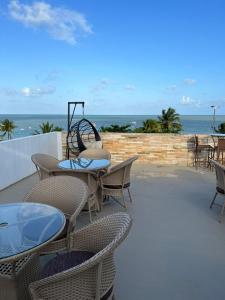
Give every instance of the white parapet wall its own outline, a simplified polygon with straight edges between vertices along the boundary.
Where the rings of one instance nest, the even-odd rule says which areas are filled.
[[[50,133],[37,135],[5,141],[0,141],[0,190],[5,188],[36,172],[35,167],[31,160],[31,155],[35,153],[43,153],[51,155],[59,159],[62,159],[62,136],[60,132],[54,132]]]

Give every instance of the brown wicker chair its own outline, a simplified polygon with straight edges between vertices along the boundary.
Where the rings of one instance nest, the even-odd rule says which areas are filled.
[[[51,205],[58,208],[64,213],[67,220],[66,225],[63,231],[60,235],[57,240],[57,245],[61,239],[68,239],[70,232],[74,229],[76,224],[76,220],[78,216],[88,201],[89,192],[86,184],[80,179],[69,176],[53,176],[42,180],[37,184],[36,184],[25,198],[24,201],[43,203]],[[54,245],[49,244],[48,249],[54,248]],[[54,244],[55,242],[51,243]]]
[[[82,170],[75,170],[65,169],[57,168],[59,169],[52,170],[51,175],[54,176],[64,176],[64,175],[78,178],[84,182],[85,182],[88,187],[89,193],[89,195],[87,205],[88,206],[89,216],[90,222],[92,222],[92,210],[97,211],[100,209],[99,206],[101,195],[98,178],[96,172],[91,171],[86,169]]]
[[[39,262],[39,258],[36,254],[32,254],[32,255],[24,257],[18,260],[13,262],[9,262],[0,264],[0,300],[12,300],[17,299],[26,300],[30,300],[29,290],[28,287],[30,283],[38,279],[40,270]]]
[[[117,213],[98,220],[82,229],[71,234],[71,246],[68,252],[57,255],[53,260],[46,264],[42,272],[42,279],[30,284],[30,290],[33,300],[75,300],[88,299],[90,300],[113,299],[113,288],[115,276],[114,253],[115,250],[127,236],[130,230],[132,222],[128,214],[124,213]],[[77,256],[82,256],[83,257],[78,260]]]
[[[223,214],[224,216],[225,202],[225,166],[224,166],[217,162],[213,160],[211,160],[211,164],[215,167],[216,177],[216,191],[213,199],[210,205],[210,209],[211,207],[212,209],[213,205],[217,205],[222,206],[220,205],[215,203],[215,200],[218,195],[219,194],[223,196],[224,197],[224,201],[221,210],[219,220],[219,222],[222,222]]]
[[[79,158],[94,159],[105,159],[109,160],[111,159],[111,155],[110,152],[104,149],[88,149],[83,151],[79,154]]]
[[[225,146],[225,139],[223,138],[218,138],[218,142],[216,147],[215,145],[216,159],[217,161],[222,163],[223,164],[224,164],[224,160]]]
[[[100,181],[102,193],[102,202],[104,198],[105,197],[110,196],[115,200],[117,199],[114,197],[121,197],[123,200],[123,204],[119,203],[120,204],[126,208],[126,205],[124,195],[124,190],[127,190],[129,195],[130,201],[132,203],[132,199],[130,191],[130,173],[133,162],[138,159],[138,156],[133,156],[125,161],[114,166],[109,170],[109,172],[100,177]]]
[[[194,138],[194,164],[196,168],[202,163],[208,167],[210,166],[210,159],[214,158],[214,147],[208,144],[201,144],[199,143],[199,139],[197,135],[195,135]]]
[[[38,173],[40,180],[47,178],[52,175],[52,170],[60,169],[58,167],[59,160],[52,156],[45,154],[39,153],[35,153],[37,154],[33,154],[31,157],[32,162],[34,163]]]

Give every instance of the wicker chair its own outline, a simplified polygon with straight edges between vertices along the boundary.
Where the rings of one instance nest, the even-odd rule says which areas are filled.
[[[88,149],[83,151],[79,154],[79,158],[94,159],[105,159],[109,160],[111,159],[111,155],[110,152],[104,149]]]
[[[37,255],[33,254],[34,255],[27,256],[11,263],[9,262],[0,264],[0,300],[14,300],[18,299],[25,300],[30,300],[30,297],[28,287],[30,283],[38,279],[40,273],[39,259]]]
[[[223,196],[224,197],[224,201],[221,210],[219,220],[220,224],[222,222],[223,214],[224,216],[225,202],[225,166],[224,166],[217,162],[213,160],[210,160],[211,164],[215,167],[216,177],[216,191],[212,201],[210,205],[210,209],[214,206],[212,205],[222,206],[220,205],[215,203],[215,200],[218,195],[219,194]]]
[[[124,213],[117,213],[98,220],[82,229],[71,234],[70,251],[57,255],[53,260],[46,264],[42,272],[41,280],[34,282],[30,284],[30,290],[33,300],[82,300],[80,299],[106,300],[113,299],[113,288],[115,276],[114,251],[127,236],[131,227],[132,222],[128,214]],[[80,256],[83,253],[83,258],[78,262],[76,255]]]
[[[120,204],[126,208],[126,205],[124,195],[124,190],[127,190],[129,195],[130,201],[132,203],[132,199],[130,191],[130,173],[133,162],[138,159],[138,156],[133,156],[125,161],[114,166],[109,170],[109,172],[100,177],[100,181],[102,193],[102,202],[104,198],[105,197],[110,196]],[[123,204],[117,201],[115,197],[121,197],[123,200]]]
[[[74,229],[76,224],[76,220],[78,216],[86,204],[88,200],[89,193],[87,185],[80,179],[69,176],[53,176],[42,180],[37,184],[33,188],[25,198],[24,201],[43,203],[51,205],[61,210],[65,215],[67,220],[66,225],[63,231],[57,239],[57,242],[53,242],[48,246],[48,249],[54,248],[54,243],[60,243],[60,239],[68,239],[70,232]]]
[[[52,170],[59,169],[58,166],[59,160],[52,156],[46,154],[36,153],[37,154],[33,154],[31,157],[32,162],[34,163],[38,173],[40,180],[47,178],[51,175],[52,171]]]
[[[216,147],[215,148],[216,155],[216,159],[219,163],[220,161],[222,165],[223,163],[224,165],[224,161],[225,157],[224,159],[225,147],[225,139],[223,138],[218,138],[218,142]]]
[[[210,167],[210,159],[214,158],[214,147],[208,144],[201,144],[199,143],[199,139],[197,135],[195,135],[194,138],[194,164],[196,168],[202,163],[208,167]]]
[[[92,210],[97,211],[99,211],[100,207],[99,202],[100,204],[101,198],[101,193],[99,185],[98,178],[96,173],[89,170],[77,170],[63,169],[57,168],[59,169],[52,170],[51,175],[56,176],[64,176],[64,175],[78,178],[84,182],[85,182],[88,187],[89,193],[87,205],[88,206],[89,216],[90,222],[92,222]]]

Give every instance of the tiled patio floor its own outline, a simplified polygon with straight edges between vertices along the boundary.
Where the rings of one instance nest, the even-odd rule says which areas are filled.
[[[201,300],[223,299],[225,295],[225,287],[224,283],[225,273],[225,219],[223,224],[218,223],[219,208],[209,209],[209,205],[215,190],[215,173],[199,171],[190,168],[170,167],[157,167],[136,164],[133,169],[132,193],[134,202],[128,205],[128,211],[133,218],[133,225],[130,235],[117,251],[116,258],[117,267],[116,300],[127,300],[148,299],[159,300],[163,299],[172,300]],[[0,202],[21,201],[26,193],[38,180],[36,176],[32,176],[5,190],[0,193]],[[124,209],[114,202],[109,202],[98,216]],[[83,214],[80,218],[80,224],[88,223],[88,216]]]

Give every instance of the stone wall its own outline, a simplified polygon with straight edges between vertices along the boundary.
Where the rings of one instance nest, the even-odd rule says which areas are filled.
[[[156,134],[134,133],[101,133],[104,148],[110,151],[113,162],[120,162],[134,155],[139,155],[139,162],[146,162],[157,165],[180,165],[182,166],[193,165],[194,136],[195,135],[169,134]],[[198,135],[200,143],[207,144],[208,142],[212,144],[211,138],[205,135]],[[63,134],[63,151],[65,155],[66,141],[66,135]]]

